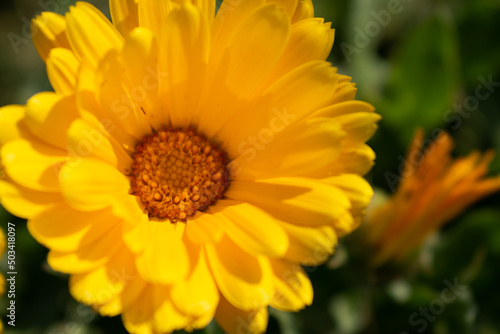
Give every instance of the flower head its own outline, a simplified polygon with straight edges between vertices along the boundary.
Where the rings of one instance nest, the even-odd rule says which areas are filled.
[[[189,330],[206,326],[214,317],[228,333],[265,331],[268,306],[292,312],[312,303],[312,287],[301,265],[316,265],[328,259],[338,238],[357,227],[373,192],[362,176],[373,165],[374,153],[365,143],[373,134],[379,117],[368,103],[354,101],[355,85],[325,61],[333,44],[333,30],[322,19],[314,18],[311,1],[254,0],[224,1],[215,16],[215,0],[111,1],[112,24],[89,3],[79,2],[64,16],[46,12],[33,20],[33,42],[46,63],[49,78],[55,91],[36,94],[25,105],[0,108],[2,166],[5,174],[0,182],[1,204],[16,215],[27,218],[30,233],[50,250],[47,260],[53,269],[70,274],[71,295],[105,315],[122,315],[125,326],[132,333],[164,333],[184,328]]]
[[[405,259],[422,244],[426,237],[436,231],[463,211],[469,206],[480,199],[500,189],[500,176],[487,178],[488,166],[494,155],[491,151],[483,155],[478,152],[473,152],[467,157],[455,159],[451,157],[453,142],[449,135],[443,132],[429,145],[426,150],[422,152],[423,136],[423,131],[418,130],[414,138],[407,156],[405,169],[401,176],[401,180],[396,193],[383,204],[373,209],[367,218],[367,223],[364,233],[369,241],[376,250],[373,260],[374,265],[380,265],[390,261],[399,261]]]

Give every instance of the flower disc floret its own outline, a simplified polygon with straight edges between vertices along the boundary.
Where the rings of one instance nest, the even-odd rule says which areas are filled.
[[[150,218],[168,219],[173,222],[180,220],[185,220],[199,211],[203,211],[222,197],[229,184],[229,174],[226,168],[226,160],[224,152],[218,149],[204,137],[191,130],[171,129],[173,130],[163,130],[146,137],[137,145],[130,175],[133,194],[139,197]]]

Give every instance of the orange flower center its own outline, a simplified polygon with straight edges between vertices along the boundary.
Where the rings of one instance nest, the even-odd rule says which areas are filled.
[[[133,194],[140,198],[149,216],[164,219],[168,219],[172,222],[180,220],[185,220],[199,211],[203,211],[222,197],[224,192],[229,187],[229,174],[226,168],[226,160],[224,152],[214,146],[203,136],[192,130],[171,129],[160,131],[143,139],[137,146],[130,174]]]

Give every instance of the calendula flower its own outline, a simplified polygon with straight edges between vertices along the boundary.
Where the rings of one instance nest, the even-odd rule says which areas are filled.
[[[431,144],[423,152],[423,130],[418,130],[414,138],[406,159],[406,166],[401,170],[400,183],[394,195],[389,198],[385,203],[373,209],[367,218],[367,225],[363,232],[376,251],[373,257],[373,264],[379,265],[392,261],[398,262],[407,258],[412,252],[416,251],[426,238],[462,212],[469,206],[484,197],[500,189],[500,176],[494,177],[485,177],[488,171],[488,167],[494,156],[492,151],[482,154],[475,152],[466,157],[453,159],[451,153],[454,143],[447,133],[441,132]]]
[[[122,315],[124,324],[131,333],[165,333],[184,328],[188,330],[205,327],[214,317],[228,333],[266,331],[268,306],[294,312],[313,302],[312,287],[301,265],[319,265],[331,254],[338,238],[357,227],[373,192],[362,176],[373,165],[374,153],[365,143],[373,134],[379,117],[368,103],[353,101],[356,89],[348,76],[339,75],[326,59],[333,45],[333,30],[321,18],[314,18],[312,1],[286,0],[254,0],[224,1],[215,16],[215,0],[111,1],[112,24],[89,3],[79,2],[64,16],[44,12],[33,21],[33,41],[47,65],[48,76],[55,91],[36,94],[23,106],[8,106],[0,109],[3,179],[0,184],[1,203],[15,215],[29,219],[29,232],[50,250],[47,261],[54,270],[70,274],[70,291],[75,298],[107,316]]]

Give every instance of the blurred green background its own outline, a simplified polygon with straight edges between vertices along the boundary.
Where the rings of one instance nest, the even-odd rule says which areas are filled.
[[[370,143],[377,153],[376,165],[367,178],[377,188],[388,193],[394,191],[385,178],[386,172],[397,173],[399,163],[398,156],[404,155],[415,129],[420,126],[424,128],[428,137],[437,129],[448,130],[456,143],[455,153],[461,157],[474,149],[500,149],[500,0],[371,0],[315,0],[316,15],[332,22],[336,30],[336,40],[330,59],[341,73],[352,76],[358,87],[358,98],[373,103],[383,117],[379,130]],[[369,270],[366,263],[367,249],[360,247],[356,234],[341,241],[336,256],[319,268],[307,268],[315,289],[315,302],[297,315],[271,311],[268,333],[305,334],[353,334],[357,333],[402,334],[425,333],[448,334],[491,334],[500,333],[500,216],[500,195],[496,194],[477,203],[447,225],[438,235],[434,235],[423,249],[424,255],[406,269],[383,268],[377,271]],[[46,263],[46,249],[35,242],[28,233],[24,221],[10,215],[0,208],[0,222],[5,231],[8,221],[16,224],[17,233],[16,328],[6,325],[7,299],[4,295],[0,302],[0,311],[8,333],[46,334],[126,333],[119,318],[102,318],[72,299],[67,288],[67,276],[52,272]],[[51,90],[44,67],[29,38],[29,20],[42,9],[64,13],[74,1],[1,0],[0,9],[0,105],[23,103],[38,91]],[[459,284],[453,301],[444,303],[441,294],[448,285]],[[484,80],[493,82],[489,96],[481,99],[475,90]],[[491,167],[491,175],[500,174],[500,159],[496,158]],[[92,3],[108,14],[107,1],[93,0]],[[221,333],[214,324],[205,329],[205,333]],[[7,271],[5,255],[0,266],[3,273]]]

